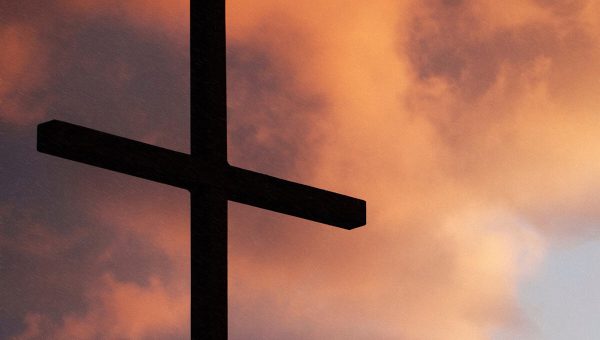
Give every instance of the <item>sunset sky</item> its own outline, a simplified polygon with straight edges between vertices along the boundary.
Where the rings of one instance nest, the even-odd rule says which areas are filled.
[[[231,339],[386,339],[419,340],[600,339],[600,288],[600,2],[581,0],[393,0],[347,1],[232,0],[227,2],[228,128],[230,164],[358,197],[368,201],[368,226],[349,231],[232,203],[229,210],[229,331]],[[37,123],[58,119],[183,152],[189,152],[189,0],[0,0],[0,339],[189,339],[189,195],[186,191],[38,153],[35,149]]]

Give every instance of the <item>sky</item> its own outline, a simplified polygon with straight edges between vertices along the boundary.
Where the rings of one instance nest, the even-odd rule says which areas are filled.
[[[229,331],[231,339],[391,339],[422,340],[453,339],[597,339],[600,335],[597,320],[600,303],[600,270],[594,265],[600,257],[600,113],[600,3],[582,0],[425,0],[329,1],[235,0],[227,1],[228,149],[230,164],[365,199],[368,207],[367,227],[348,231],[232,203],[229,215]],[[189,196],[186,191],[38,153],[35,149],[35,125],[54,118],[183,152],[189,151],[189,0],[51,0],[5,0],[0,3],[0,203],[0,339],[189,339]]]

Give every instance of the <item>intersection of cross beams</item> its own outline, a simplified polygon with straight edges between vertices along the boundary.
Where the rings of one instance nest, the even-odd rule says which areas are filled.
[[[199,2],[191,2],[191,154],[185,154],[56,120],[38,125],[38,151],[45,153],[189,190],[191,194],[191,334],[193,339],[227,339],[227,200],[233,201],[347,229],[352,229],[366,224],[366,201],[235,167],[227,163],[225,25],[225,1],[202,1],[202,8],[197,7]]]

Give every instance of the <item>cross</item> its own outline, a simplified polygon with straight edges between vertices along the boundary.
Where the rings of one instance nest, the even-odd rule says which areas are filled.
[[[181,153],[53,119],[38,126],[37,150],[41,152],[189,190],[191,198],[191,339],[227,339],[227,206],[229,200],[346,229],[352,229],[366,224],[366,201],[232,166],[227,162],[225,0],[191,1],[191,154]]]

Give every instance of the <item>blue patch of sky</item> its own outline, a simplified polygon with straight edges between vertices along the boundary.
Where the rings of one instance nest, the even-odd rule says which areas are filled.
[[[562,246],[555,246],[550,248],[544,261],[535,277],[520,283],[519,288],[519,304],[525,319],[525,325],[518,329],[497,331],[492,335],[493,340],[525,339],[536,340],[595,340],[600,339],[600,240],[591,240],[576,245]]]

